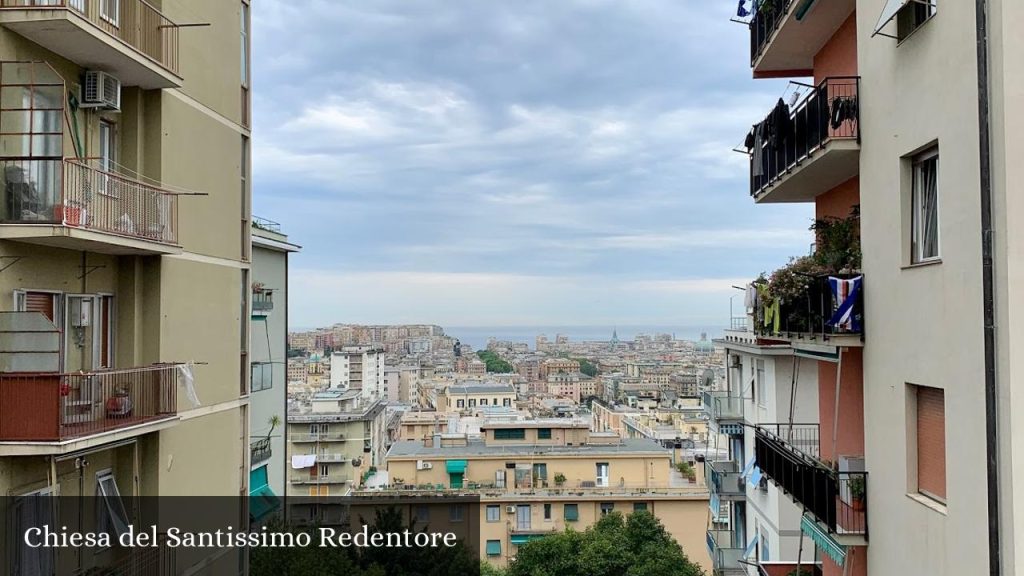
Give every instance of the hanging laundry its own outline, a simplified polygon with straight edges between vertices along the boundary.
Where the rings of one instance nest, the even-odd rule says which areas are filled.
[[[752,157],[753,166],[752,169],[752,175],[756,177],[764,175],[764,158],[765,150],[764,146],[765,138],[765,122],[761,122],[755,127],[754,134],[754,139]]]
[[[745,307],[748,311],[752,310],[756,308],[757,302],[757,290],[754,284],[747,284],[744,295],[744,303]]]
[[[292,455],[291,465],[293,469],[299,469],[308,468],[314,466],[316,462],[317,456],[316,454],[301,454],[301,455]]]
[[[737,16],[743,18],[751,15],[752,13],[746,9],[745,5],[748,0],[739,0],[737,11]]]
[[[831,104],[830,123],[833,130],[838,130],[843,123],[847,121],[855,121],[858,116],[858,102],[856,97],[848,96],[834,98]]]
[[[834,312],[826,324],[836,329],[856,333],[861,331],[861,318],[854,311],[854,307],[860,296],[863,280],[863,275],[848,279],[843,279],[835,277],[828,277],[828,281],[833,297]]]
[[[793,141],[794,131],[794,125],[789,107],[780,97],[775,107],[769,115],[766,123],[768,127],[768,146],[775,150],[781,150],[785,144]]]

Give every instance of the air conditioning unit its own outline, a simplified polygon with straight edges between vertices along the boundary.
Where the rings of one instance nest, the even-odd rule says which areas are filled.
[[[433,466],[431,462],[428,462],[420,460],[418,461],[417,462],[417,470],[428,470],[432,469]]]
[[[514,505],[510,505],[506,506],[506,513],[510,514],[514,514],[516,511],[516,506]]]
[[[121,100],[121,82],[115,77],[102,71],[87,70],[84,75],[80,108],[92,108],[119,111]]]

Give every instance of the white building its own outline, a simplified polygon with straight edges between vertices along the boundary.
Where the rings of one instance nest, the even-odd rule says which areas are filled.
[[[362,398],[370,401],[389,398],[385,382],[384,359],[384,350],[378,347],[370,346],[346,347],[339,351],[333,351],[331,358],[331,389],[345,391],[352,389],[362,390]]]

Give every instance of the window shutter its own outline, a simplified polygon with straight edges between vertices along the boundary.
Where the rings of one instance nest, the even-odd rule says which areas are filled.
[[[24,296],[24,311],[29,312],[39,312],[52,322],[54,321],[54,295],[49,293],[35,292],[26,292]]]
[[[945,501],[946,496],[946,465],[944,391],[940,389],[927,387],[918,387],[917,392],[918,490],[922,493]]]

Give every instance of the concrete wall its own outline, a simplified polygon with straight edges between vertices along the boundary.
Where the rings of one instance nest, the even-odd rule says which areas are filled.
[[[868,37],[885,2],[881,0],[858,1],[859,62],[862,73],[861,112],[861,195],[867,334],[864,352],[864,407],[869,424],[865,429],[865,446],[870,477],[868,504],[871,515],[868,572],[873,575],[920,573],[939,576],[984,573],[987,569],[982,307],[975,9],[974,2],[938,2],[938,13],[902,43],[883,37]],[[947,504],[941,505],[916,497],[908,479],[913,447],[908,442],[907,383],[944,388],[947,429]],[[937,141],[939,148],[939,226],[941,263],[909,267],[909,167],[905,157]],[[1007,51],[1006,70],[1018,71],[1019,40],[1012,41],[1017,50]],[[1008,373],[1000,381],[1008,387]],[[880,519],[873,511],[885,511]]]

